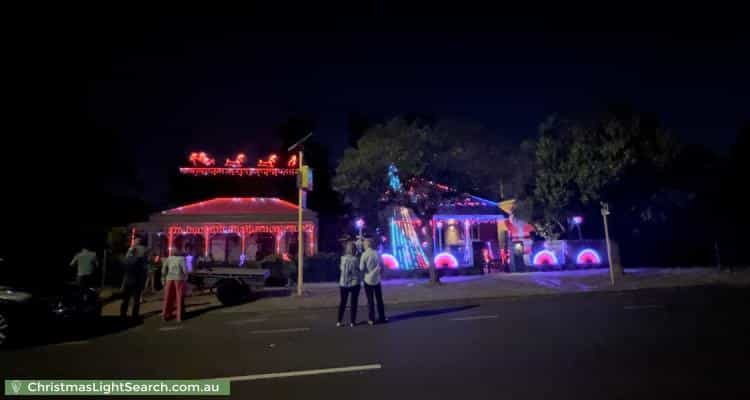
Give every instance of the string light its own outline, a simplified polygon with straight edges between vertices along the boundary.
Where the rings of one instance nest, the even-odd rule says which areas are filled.
[[[298,173],[298,169],[286,168],[253,168],[243,167],[239,168],[219,167],[182,167],[178,169],[182,175],[203,176],[294,176]]]
[[[428,262],[421,243],[413,225],[413,219],[408,208],[402,206],[398,211],[394,210],[394,216],[390,219],[391,237],[391,251],[396,259],[398,260],[399,268],[409,270],[417,268],[428,268]]]
[[[170,225],[167,230],[170,235],[177,234],[214,234],[229,233],[242,234],[265,233],[271,233],[276,234],[297,231],[297,225],[292,223],[282,224],[272,224],[249,223],[245,224],[217,224],[195,225]],[[303,232],[311,234],[314,230],[314,224],[306,223],[303,226]]]

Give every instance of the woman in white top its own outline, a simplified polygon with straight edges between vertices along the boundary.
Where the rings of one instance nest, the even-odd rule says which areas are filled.
[[[162,314],[163,321],[171,320],[176,308],[176,321],[181,322],[183,317],[185,285],[187,280],[188,274],[185,257],[174,248],[172,254],[164,260],[162,271],[162,282],[164,285],[164,296]]]
[[[358,298],[360,287],[360,274],[358,266],[358,261],[355,255],[355,246],[353,242],[349,241],[345,246],[344,253],[341,258],[340,269],[340,278],[339,282],[340,290],[340,301],[338,311],[338,315],[337,326],[342,326],[342,321],[348,297],[351,296],[351,302],[350,309],[351,317],[349,326],[353,327],[356,323],[356,316],[358,304]]]

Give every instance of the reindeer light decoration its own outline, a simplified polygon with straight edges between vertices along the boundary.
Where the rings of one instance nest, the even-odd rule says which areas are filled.
[[[278,160],[278,156],[274,154],[272,154],[267,158],[269,159],[265,160],[259,159],[258,163],[258,167],[261,168],[275,168],[276,164]]]
[[[289,159],[287,163],[287,167],[290,168],[296,168],[298,163],[296,155],[292,155]]]
[[[246,157],[243,153],[239,153],[234,160],[227,158],[226,159],[225,163],[225,167],[234,168],[241,168],[243,167],[245,162],[246,162]]]

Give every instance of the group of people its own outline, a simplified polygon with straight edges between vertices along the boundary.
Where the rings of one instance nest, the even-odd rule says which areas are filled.
[[[343,319],[347,303],[350,303],[350,326],[356,326],[357,318],[358,300],[361,286],[364,285],[368,306],[368,321],[370,325],[387,322],[382,294],[381,279],[382,263],[371,239],[360,240],[356,243],[350,240],[344,244],[344,252],[340,261],[340,301],[338,309],[337,326],[343,326]],[[121,287],[122,299],[120,314],[122,318],[126,318],[132,301],[132,317],[138,319],[143,288],[150,287],[153,291],[155,274],[149,262],[149,251],[142,243],[140,238],[135,238],[133,244],[128,250],[125,257],[123,282]],[[177,249],[172,249],[171,255],[161,260],[161,280],[164,290],[164,295],[161,316],[166,321],[174,319],[180,323],[184,315],[184,299],[186,292],[188,275],[190,271],[189,263],[184,254]],[[84,248],[81,252],[76,255],[71,264],[78,266],[78,282],[82,285],[90,285],[94,269],[97,264],[95,253]]]
[[[344,251],[340,263],[340,277],[339,281],[340,291],[340,301],[338,309],[337,326],[343,326],[343,319],[348,299],[350,302],[350,320],[349,327],[357,325],[357,318],[358,298],[361,286],[363,283],[368,305],[368,324],[383,323],[387,322],[382,294],[381,279],[382,264],[378,253],[375,249],[371,239],[365,239],[363,243],[364,251],[358,256],[358,248],[352,240],[344,243]],[[377,320],[374,312],[377,305]]]
[[[162,318],[166,321],[174,319],[181,323],[184,313],[184,300],[189,270],[188,260],[183,253],[174,248],[170,255],[162,260],[161,278],[164,294],[162,309]],[[139,318],[139,311],[143,289],[148,285],[149,278],[153,284],[154,274],[149,274],[148,251],[141,243],[140,238],[136,238],[133,245],[127,252],[125,258],[125,267],[122,288],[123,297],[120,312],[121,317],[126,318],[131,299],[133,303],[132,314],[133,318]]]
[[[157,256],[151,258],[147,248],[142,245],[141,239],[136,237],[126,253],[123,265],[123,279],[121,287],[122,299],[120,310],[120,317],[126,318],[132,301],[132,317],[136,319],[140,318],[140,306],[144,289],[149,289],[153,292],[155,288],[155,278],[161,261],[161,282],[164,289],[164,297],[162,309],[162,318],[166,321],[173,319],[182,321],[184,310],[184,299],[186,292],[188,275],[191,269],[192,256],[186,256],[174,248],[172,254],[162,260]],[[93,287],[94,270],[98,264],[96,254],[84,247],[73,259],[69,265],[77,267],[77,282],[80,286]]]

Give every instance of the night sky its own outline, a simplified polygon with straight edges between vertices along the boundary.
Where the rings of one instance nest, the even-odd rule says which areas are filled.
[[[600,110],[611,104],[629,104],[642,111],[658,113],[666,126],[686,141],[706,144],[717,151],[727,151],[743,121],[750,119],[750,54],[747,29],[736,13],[713,14],[701,9],[657,12],[604,10],[601,17],[576,11],[515,14],[446,9],[431,16],[430,10],[394,8],[377,3],[370,7],[343,10],[348,17],[331,17],[335,9],[312,8],[277,14],[274,20],[255,14],[227,16],[164,16],[141,12],[108,11],[91,18],[73,11],[36,31],[47,53],[35,54],[44,61],[35,65],[56,97],[63,99],[64,122],[78,128],[63,141],[79,152],[88,135],[111,135],[117,143],[118,157],[133,162],[148,202],[163,205],[168,172],[182,162],[190,150],[209,150],[218,160],[242,150],[252,159],[275,149],[274,128],[292,116],[305,116],[316,120],[316,138],[330,146],[332,159],[339,157],[346,144],[348,114],[358,112],[376,121],[399,114],[418,113],[476,121],[513,142],[536,135],[538,123],[551,113],[573,115]]]

